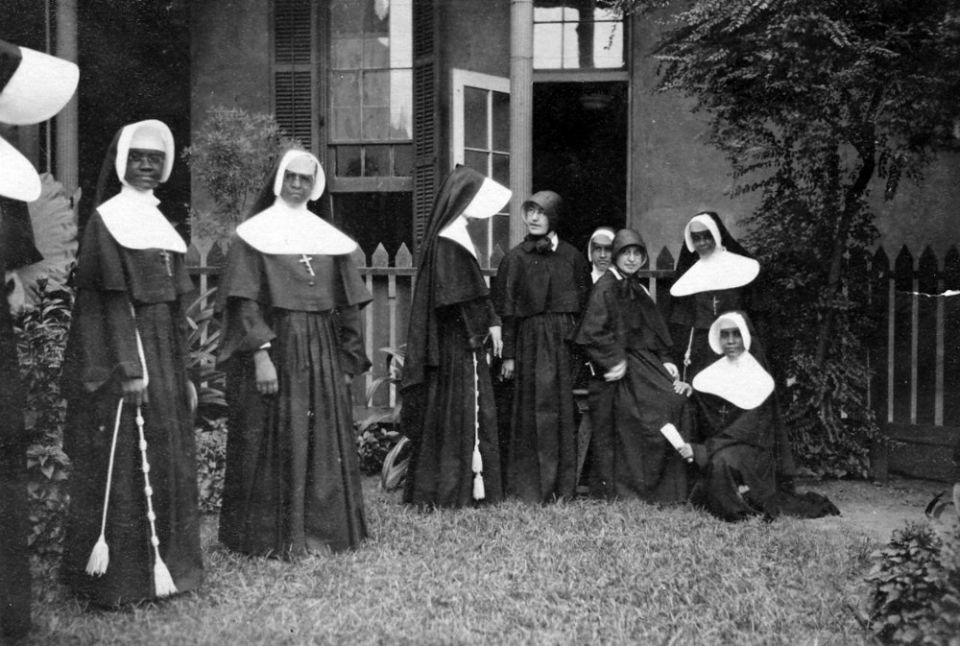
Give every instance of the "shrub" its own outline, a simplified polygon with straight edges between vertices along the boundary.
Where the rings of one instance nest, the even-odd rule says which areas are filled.
[[[394,405],[374,412],[355,424],[357,435],[357,448],[360,461],[360,468],[363,473],[373,475],[381,473],[386,456],[402,436],[398,429],[402,404],[398,396]],[[378,391],[384,386],[396,385],[400,383],[404,356],[402,349],[385,347],[379,350],[387,356],[387,374],[373,379],[367,388],[366,395],[367,406],[371,405]]]
[[[216,206],[212,212],[195,213],[193,233],[203,238],[220,239],[226,238],[237,224],[241,221],[279,153],[291,147],[300,147],[297,141],[285,137],[272,115],[248,112],[241,109],[218,106],[210,109],[204,121],[193,137],[191,145],[183,151],[182,156],[202,185],[209,193]]]
[[[888,546],[872,555],[879,560],[866,579],[871,587],[869,602],[869,628],[883,643],[916,645],[937,644],[960,645],[960,522],[955,518],[952,523],[935,526],[928,524],[908,523],[904,529],[896,531]]]
[[[197,455],[197,471],[199,494],[199,506],[201,511],[207,513],[215,513],[221,508],[226,457],[227,424],[225,418],[219,418],[197,428],[195,432]]]

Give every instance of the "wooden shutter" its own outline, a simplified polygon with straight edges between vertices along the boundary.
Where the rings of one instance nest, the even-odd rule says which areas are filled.
[[[414,215],[414,252],[418,253],[438,186],[437,132],[439,121],[438,114],[437,81],[438,65],[436,52],[437,32],[436,15],[433,0],[414,0],[413,11],[413,137],[415,158],[413,183]]]
[[[314,141],[313,122],[314,109],[313,54],[314,46],[313,41],[314,25],[311,0],[275,0],[274,7],[274,107],[276,119],[287,135],[298,139],[308,150],[312,150]]]

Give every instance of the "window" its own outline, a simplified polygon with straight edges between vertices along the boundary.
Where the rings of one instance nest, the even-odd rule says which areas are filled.
[[[336,178],[411,178],[413,166],[413,69],[413,0],[333,0],[330,4],[329,95],[329,162]],[[392,185],[380,184],[381,189]]]
[[[622,17],[612,9],[599,6],[605,3],[596,0],[534,0],[534,69],[583,69],[612,68],[619,69],[624,67],[624,34]]]
[[[452,158],[454,162],[471,167],[506,186],[510,184],[509,128],[509,79],[454,69],[452,80],[453,93],[452,146]],[[490,267],[493,260],[509,249],[509,229],[508,206],[502,213],[488,219],[470,222],[470,232],[478,252],[480,267]]]

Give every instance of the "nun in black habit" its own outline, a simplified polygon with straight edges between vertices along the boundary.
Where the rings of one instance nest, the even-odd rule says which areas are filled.
[[[317,549],[339,551],[359,546],[367,532],[348,384],[370,366],[363,344],[360,310],[371,298],[350,255],[358,248],[354,241],[307,209],[307,202],[321,197],[326,179],[317,158],[303,150],[289,150],[281,157],[254,207],[254,215],[238,226],[232,239],[217,303],[224,324],[217,362],[226,370],[229,419],[225,481],[219,531],[220,542],[242,553],[292,558]]]
[[[509,202],[511,191],[469,167],[456,167],[444,181],[435,201],[422,245],[409,323],[402,383],[403,406],[402,423],[404,434],[411,440],[413,448],[405,482],[404,502],[422,507],[462,507],[481,501],[492,504],[503,499],[497,421],[487,357],[488,348],[498,357],[502,349],[500,320],[495,313],[467,228],[467,220],[487,218],[496,214]]]
[[[669,290],[672,298],[669,319],[674,340],[684,353],[682,376],[688,383],[696,374],[714,360],[707,341],[707,331],[720,312],[746,309],[747,288],[759,274],[760,265],[731,235],[716,212],[702,212],[691,219],[684,228],[684,243],[681,248],[675,272],[677,278]]]
[[[15,302],[16,270],[42,260],[35,246],[27,202],[37,199],[41,192],[41,183],[33,164],[0,135],[0,276],[3,280],[5,302],[0,302],[0,373],[4,376],[0,392],[0,642],[19,639],[28,633],[31,623],[30,608],[31,586],[27,538],[29,531],[26,484],[27,444],[23,415],[24,389],[19,377],[18,353],[12,308],[20,306]],[[76,64],[0,40],[0,127],[34,124],[52,118],[71,97],[76,89],[79,72]]]
[[[647,260],[646,248],[639,234],[631,229],[621,229],[613,240],[613,263],[593,287],[576,339],[591,361],[595,374],[604,378],[591,380],[590,393],[592,429],[590,444],[590,487],[592,495],[604,498],[638,498],[649,502],[672,503],[684,501],[688,493],[687,467],[665,435],[689,437],[693,420],[691,407],[687,398],[690,386],[678,380],[679,372],[672,357],[672,340],[660,311],[641,281],[638,272]]]
[[[574,496],[577,477],[576,425],[573,392],[575,376],[583,362],[574,355],[572,341],[592,284],[590,265],[582,253],[557,236],[562,201],[559,195],[551,191],[539,191],[525,201],[522,210],[528,233],[524,240],[505,255],[499,266],[493,290],[497,312],[503,318],[503,378],[515,380],[506,476],[507,494],[528,502],[540,503]]]
[[[825,497],[814,492],[794,493],[792,483],[785,487],[778,479],[777,469],[781,454],[790,449],[781,445],[787,437],[779,428],[774,380],[766,368],[764,356],[755,338],[750,320],[743,312],[723,312],[710,327],[708,337],[712,351],[723,356],[699,372],[693,380],[694,396],[698,410],[697,438],[681,450],[681,454],[694,459],[702,474],[691,496],[692,501],[723,520],[736,521],[759,515],[772,519],[782,514],[808,518],[839,514],[839,510]]]
[[[71,501],[63,565],[64,580],[78,594],[101,606],[113,606],[191,590],[201,585],[202,573],[193,413],[197,394],[187,375],[187,323],[182,300],[194,289],[184,264],[186,244],[158,209],[152,189],[169,178],[174,158],[173,138],[165,123],[149,119],[123,127],[116,135],[101,172],[95,209],[83,232],[75,281],[77,292],[63,368],[63,388],[68,403],[64,447],[74,466],[70,484]],[[142,438],[136,420],[142,410]]]

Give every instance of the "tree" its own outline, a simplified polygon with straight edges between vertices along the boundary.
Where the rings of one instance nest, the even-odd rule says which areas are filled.
[[[797,386],[790,397],[792,417],[836,440],[858,423],[861,431],[873,426],[857,382],[866,376],[862,349],[869,322],[861,260],[876,236],[868,200],[871,188],[882,184],[885,198],[893,197],[903,176],[917,181],[940,148],[955,147],[960,113],[960,6],[959,0],[703,0],[675,4],[657,0],[620,0],[616,3],[625,13],[672,5],[675,11],[653,54],[659,59],[659,91],[678,91],[694,100],[694,110],[706,114],[710,142],[725,153],[737,182],[736,193],[759,192],[760,204],[748,222],[752,231],[748,240],[765,267],[766,287],[777,296],[767,301],[775,361]]]

